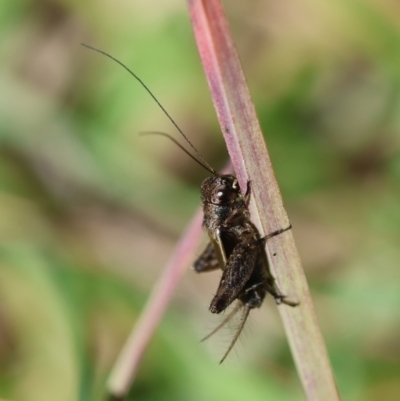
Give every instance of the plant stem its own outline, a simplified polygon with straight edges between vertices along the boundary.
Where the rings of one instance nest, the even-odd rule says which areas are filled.
[[[246,189],[247,182],[251,180],[252,194],[250,208],[252,222],[259,228],[262,236],[288,226],[289,222],[272,168],[268,153],[247,85],[220,0],[188,0],[188,7],[198,48],[210,89],[214,104],[235,172],[242,190]],[[291,230],[286,232],[267,241],[266,248],[271,270],[276,279],[278,286],[284,294],[299,301],[300,305],[295,308],[280,306],[279,311],[304,390],[309,401],[336,401],[340,399],[322,335],[318,325],[310,294]]]
[[[134,327],[114,366],[109,379],[108,388],[110,394],[114,400],[123,399],[128,392],[131,386],[144,353],[156,328],[159,324],[173,294],[182,276],[193,261],[194,252],[202,234],[201,225],[203,212],[199,209],[181,238],[169,260],[159,280],[155,286],[146,305]]]

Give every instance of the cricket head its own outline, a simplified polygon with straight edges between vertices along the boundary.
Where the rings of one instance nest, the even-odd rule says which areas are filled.
[[[207,203],[212,204],[218,206],[223,206],[231,204],[242,200],[242,196],[240,188],[236,177],[232,175],[214,175],[204,180],[201,186],[201,194],[203,203]]]

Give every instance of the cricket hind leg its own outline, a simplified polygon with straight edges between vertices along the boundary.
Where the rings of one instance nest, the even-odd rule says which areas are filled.
[[[286,295],[281,294],[277,286],[274,278],[268,268],[268,277],[265,281],[265,287],[266,291],[272,295],[277,305],[284,304],[293,307],[299,306],[299,302],[288,300]],[[291,229],[293,225],[289,224],[289,226],[283,229],[280,229],[275,231],[260,239],[259,240],[260,245],[263,246],[267,240],[282,233]]]
[[[264,287],[265,291],[269,293],[274,298],[275,302],[277,305],[284,304],[288,306],[295,307],[299,305],[299,302],[292,301],[288,299],[287,300],[287,296],[282,294],[276,284],[276,282],[274,278],[270,272],[268,272],[269,277],[265,279],[264,283]]]
[[[295,307],[299,305],[299,302],[288,300],[286,295],[276,294],[272,294],[271,292],[271,294],[274,298],[275,302],[277,305],[284,304],[288,306]]]

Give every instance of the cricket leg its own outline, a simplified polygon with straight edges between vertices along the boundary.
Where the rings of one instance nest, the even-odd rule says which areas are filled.
[[[219,268],[219,265],[218,260],[215,253],[215,249],[212,243],[209,243],[206,247],[205,249],[195,262],[194,261],[193,267],[196,272],[201,273],[215,270]]]
[[[268,260],[266,257],[266,274],[264,280],[265,290],[273,296],[275,301],[277,305],[281,304],[285,304],[292,307],[299,305],[300,303],[288,300],[286,296],[282,294],[277,286],[276,281],[271,272],[269,266]],[[266,241],[273,236],[278,235],[283,232],[288,230],[292,228],[291,224],[289,227],[274,232],[265,237],[261,238],[258,242],[260,246],[264,247]]]
[[[262,238],[263,241],[265,242],[269,239],[282,233],[291,229],[292,227],[292,225],[290,223],[289,226],[285,228],[277,230],[273,232]]]

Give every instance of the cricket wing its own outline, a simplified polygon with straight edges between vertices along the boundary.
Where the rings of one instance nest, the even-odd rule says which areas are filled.
[[[248,244],[239,243],[235,247],[228,260],[222,276],[218,290],[210,305],[210,311],[213,313],[219,313],[225,310],[238,296],[245,286],[252,274],[259,254],[256,249]]]

